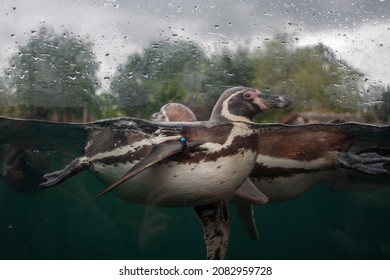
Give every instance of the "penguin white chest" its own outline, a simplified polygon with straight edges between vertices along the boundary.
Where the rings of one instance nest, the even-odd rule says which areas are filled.
[[[182,157],[180,155],[160,162],[148,168],[134,177],[124,182],[114,190],[115,194],[121,198],[132,203],[147,204],[165,206],[191,206],[211,203],[232,196],[234,191],[238,189],[248,176],[254,166],[257,156],[257,149],[252,149],[253,145],[257,147],[258,135],[250,130],[243,123],[234,127],[224,143],[207,142],[199,147],[199,150]],[[120,163],[106,164],[102,161],[95,161],[89,169],[107,185],[114,183],[124,175],[140,161],[133,160]]]
[[[200,161],[196,163],[183,163],[176,161],[163,161],[137,175],[137,176],[125,182],[114,191],[117,196],[132,203],[147,204],[165,206],[190,206],[210,203],[231,196],[234,191],[241,185],[248,176],[252,168],[256,158],[256,154],[251,151],[246,151],[242,150],[233,155],[224,157],[220,157],[213,161]],[[96,163],[91,171],[107,185],[116,181],[132,168],[137,162],[132,163],[122,164],[111,166]]]

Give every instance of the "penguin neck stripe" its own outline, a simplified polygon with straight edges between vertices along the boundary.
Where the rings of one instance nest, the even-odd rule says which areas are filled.
[[[238,121],[252,123],[252,122],[249,118],[242,116],[235,115],[230,113],[229,106],[229,101],[234,97],[239,94],[242,94],[243,92],[244,91],[240,91],[230,96],[225,100],[223,101],[221,111],[221,116],[222,116],[228,120],[233,121]]]

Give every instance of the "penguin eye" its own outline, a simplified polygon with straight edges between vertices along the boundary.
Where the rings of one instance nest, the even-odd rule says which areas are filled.
[[[243,95],[246,100],[247,98],[247,100],[252,98],[252,96],[249,92],[245,92]]]

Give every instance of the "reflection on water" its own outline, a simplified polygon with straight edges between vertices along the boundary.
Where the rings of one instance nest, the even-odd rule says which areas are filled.
[[[0,259],[205,259],[205,250],[201,227],[191,208],[163,208],[128,204],[110,194],[98,199],[94,197],[104,186],[86,171],[56,188],[30,193],[16,191],[0,181]],[[375,191],[354,192],[337,190],[331,186],[319,185],[303,196],[292,201],[255,207],[255,214],[261,238],[257,242],[250,239],[236,216],[235,211],[231,211],[231,239],[226,259],[390,259],[390,224],[388,220],[390,213],[390,189],[385,187]],[[378,186],[378,179],[372,176],[372,182]]]

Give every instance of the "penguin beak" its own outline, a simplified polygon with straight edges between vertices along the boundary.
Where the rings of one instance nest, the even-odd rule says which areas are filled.
[[[288,107],[292,104],[292,100],[286,96],[282,96],[267,94],[259,93],[258,98],[254,99],[254,103],[256,103],[262,110],[266,110],[276,108],[284,108]]]

